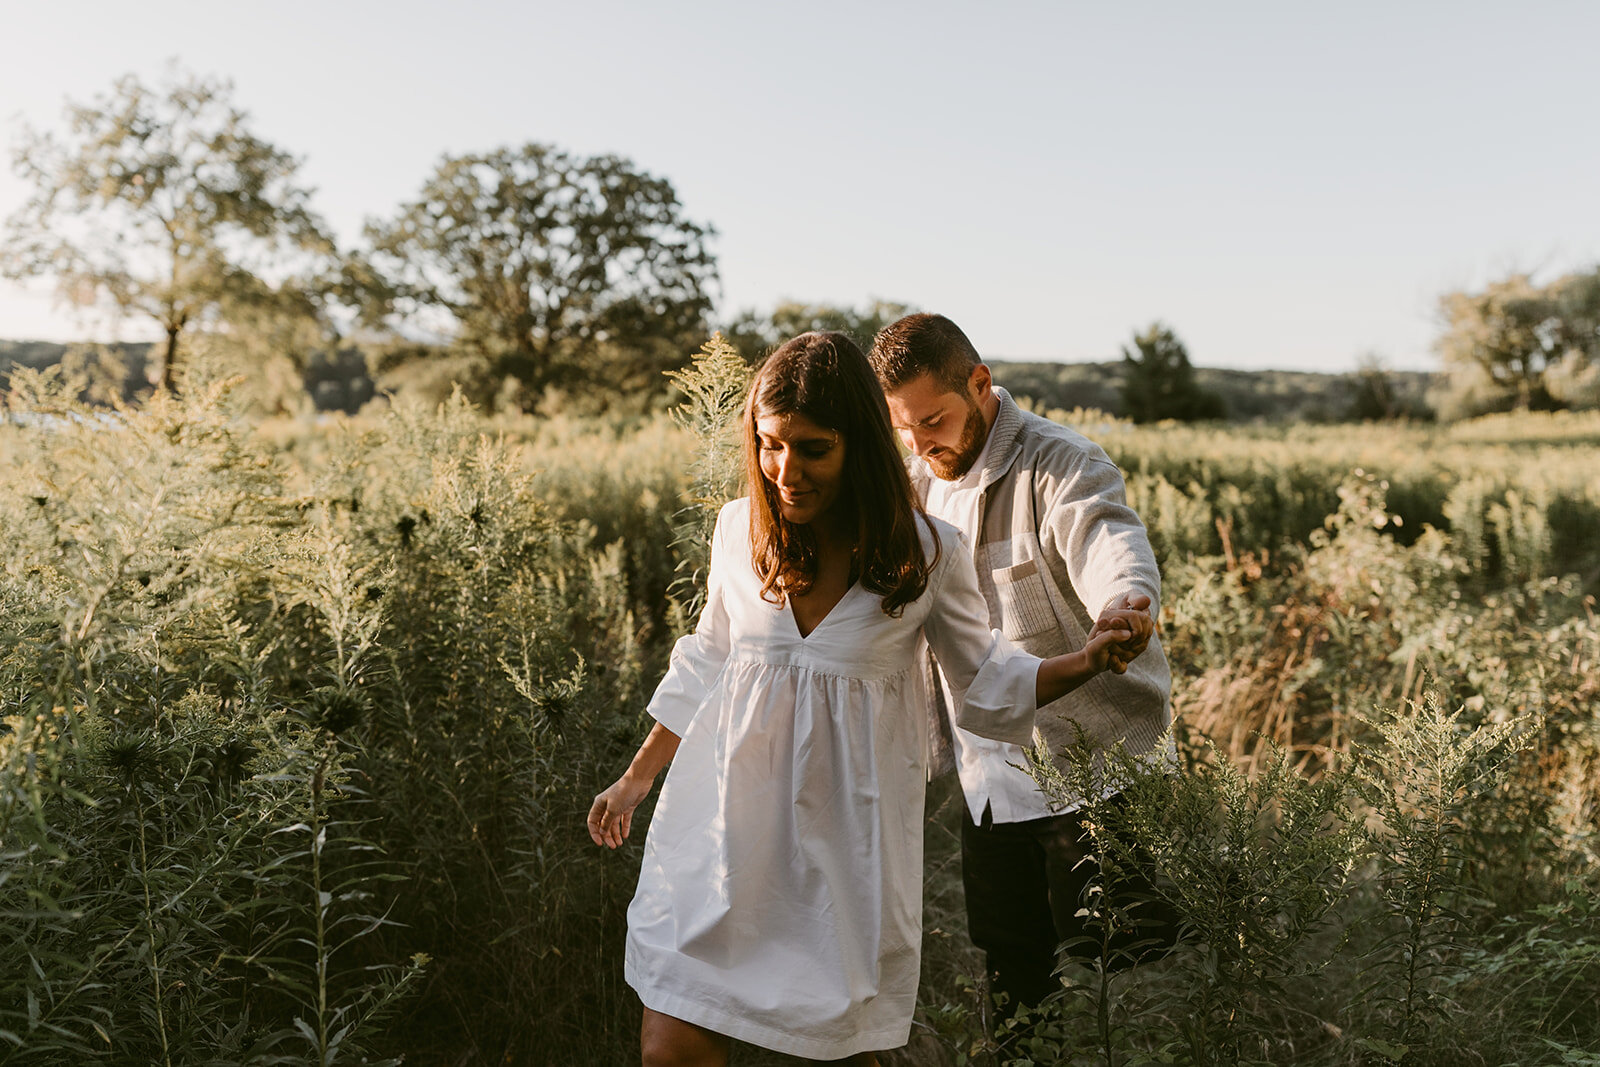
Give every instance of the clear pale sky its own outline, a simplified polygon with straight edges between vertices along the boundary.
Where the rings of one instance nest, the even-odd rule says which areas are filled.
[[[950,314],[989,357],[1102,361],[1153,318],[1172,325],[1201,366],[1349,370],[1369,350],[1398,368],[1431,368],[1437,296],[1521,269],[1543,279],[1600,262],[1600,3],[1584,0],[1292,3],[715,3],[285,0],[267,4],[0,1],[0,130],[13,145],[23,122],[53,128],[67,99],[88,102],[128,71],[157,81],[170,57],[196,72],[230,77],[257,134],[299,155],[317,207],[344,243],[416,191],[440,156],[538,139],[582,153],[618,153],[674,183],[690,217],[716,226],[722,315],[789,299],[854,305],[879,296]],[[54,310],[50,287],[0,283],[0,338],[70,339],[107,333]],[[0,215],[11,215],[28,192],[8,169],[0,177]]]

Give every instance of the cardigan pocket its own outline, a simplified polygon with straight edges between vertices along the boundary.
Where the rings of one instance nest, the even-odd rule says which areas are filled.
[[[1002,632],[1009,640],[1018,641],[1053,628],[1058,624],[1036,560],[1026,560],[1017,564],[993,570],[991,574],[998,602]]]

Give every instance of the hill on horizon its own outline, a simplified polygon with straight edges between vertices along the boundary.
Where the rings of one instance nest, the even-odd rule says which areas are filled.
[[[1247,370],[1196,366],[1198,385],[1222,395],[1230,421],[1340,421],[1354,417],[1360,397],[1362,373],[1277,370]],[[1125,372],[1121,362],[1069,363],[996,359],[987,360],[999,384],[1039,409],[1097,409],[1118,417],[1124,413],[1121,391]],[[148,387],[147,361],[152,344],[145,342],[100,344],[15,340],[0,340],[0,376],[8,375],[14,364],[41,369],[58,364],[71,351],[81,352],[86,368],[98,366],[102,350],[113,353],[121,364],[122,394],[129,401]],[[305,372],[306,389],[318,410],[354,412],[376,393],[361,351],[348,346],[338,352],[314,359]],[[1427,415],[1426,394],[1436,375],[1430,372],[1386,371],[1385,376],[1400,410],[1415,417]]]
[[[1362,373],[1216,368],[1195,366],[1197,385],[1221,395],[1230,421],[1341,421],[1355,417],[1361,397]],[[1122,395],[1125,369],[1121,361],[1086,363],[987,360],[997,382],[1018,398],[1029,398],[1044,409],[1095,408],[1120,417],[1125,413]],[[1384,371],[1398,410],[1412,417],[1430,417],[1425,395],[1436,377],[1432,372]]]

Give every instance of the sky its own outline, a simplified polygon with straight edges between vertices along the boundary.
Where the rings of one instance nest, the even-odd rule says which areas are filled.
[[[258,135],[297,155],[318,210],[344,245],[357,244],[365,219],[393,215],[444,156],[540,140],[582,154],[616,153],[674,184],[688,217],[716,227],[720,317],[786,300],[857,305],[879,297],[950,315],[989,358],[1079,361],[1114,360],[1135,331],[1158,319],[1177,331],[1198,366],[1344,371],[1373,354],[1395,369],[1432,369],[1439,295],[1525,270],[1541,281],[1600,263],[1600,85],[1593,48],[1600,39],[1600,5],[1589,0],[1290,3],[1209,2],[891,3],[626,2],[281,0],[267,4],[0,0],[0,140],[12,147],[24,128],[58,129],[66,101],[91,102],[124,73],[159,82],[174,59],[187,71],[229,78]],[[0,339],[144,339],[148,326],[77,320],[58,306],[49,283],[0,283]],[[0,173],[0,217],[20,209],[30,189],[8,169]]]

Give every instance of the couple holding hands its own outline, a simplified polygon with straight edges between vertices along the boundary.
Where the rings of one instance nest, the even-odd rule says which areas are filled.
[[[642,1048],[645,1067],[727,1064],[730,1038],[812,1059],[866,1066],[908,1040],[920,973],[924,783],[953,766],[968,805],[961,843],[969,927],[996,988],[1011,1005],[1038,1003],[1053,987],[1057,945],[1083,933],[1082,893],[1095,873],[1086,832],[1075,812],[1052,804],[1019,766],[1037,740],[1056,750],[1079,739],[1151,753],[1169,724],[1170,673],[1153,628],[1160,578],[1144,527],[1126,503],[1122,475],[1101,448],[1077,433],[1018,409],[953,321],[917,313],[886,327],[867,356],[842,333],[804,333],[773,351],[754,378],[742,416],[747,495],[722,508],[713,538],[707,600],[694,633],[680,640],[647,710],[657,721],[624,775],[596,798],[587,822],[595,843],[616,848],[629,833],[632,813],[670,762],[647,837],[637,893],[629,909],[624,973],[643,1001]]]

